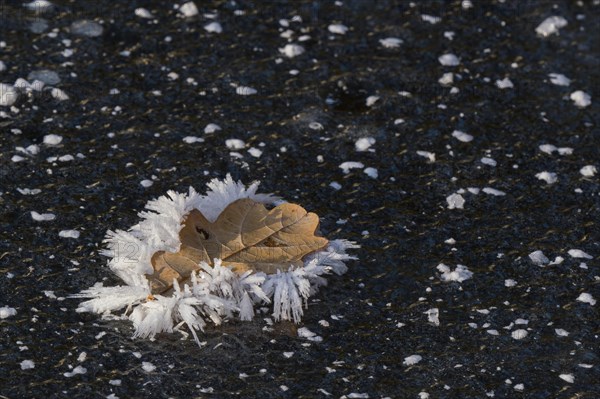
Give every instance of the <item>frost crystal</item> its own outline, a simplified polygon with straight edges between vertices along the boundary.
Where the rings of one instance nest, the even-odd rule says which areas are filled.
[[[306,256],[302,266],[271,274],[249,271],[240,275],[222,264],[220,259],[215,259],[214,268],[201,261],[199,267],[181,287],[175,279],[172,292],[161,295],[152,295],[145,274],[153,274],[151,258],[158,251],[178,252],[180,244],[179,234],[184,218],[193,209],[199,210],[210,222],[214,222],[225,208],[238,199],[247,198],[266,204],[279,203],[281,199],[270,194],[257,194],[258,181],[248,186],[234,181],[229,174],[224,180],[214,179],[207,184],[209,189],[206,195],[200,195],[191,187],[187,193],[171,192],[147,203],[145,211],[138,213],[142,220],[128,230],[108,231],[105,241],[107,248],[101,253],[109,258],[108,267],[124,281],[125,285],[113,287],[104,287],[101,282],[71,297],[88,299],[79,305],[77,312],[92,312],[108,315],[112,312],[125,308],[125,314],[133,323],[135,328],[134,337],[153,338],[159,333],[178,331],[182,326],[188,328],[197,343],[202,346],[196,332],[203,329],[209,321],[217,325],[237,314],[240,320],[251,320],[254,316],[254,306],[272,304],[274,319],[300,322],[309,297],[315,294],[327,282],[324,276],[333,273],[340,275],[347,271],[345,261],[356,258],[346,253],[347,249],[358,248],[355,243],[344,240],[332,240],[326,248]],[[318,342],[323,339],[307,329],[300,329],[307,339]]]

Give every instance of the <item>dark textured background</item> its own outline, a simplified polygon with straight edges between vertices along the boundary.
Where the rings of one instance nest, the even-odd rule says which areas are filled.
[[[59,1],[51,12],[41,15],[50,27],[42,34],[30,32],[29,25],[37,18],[17,1],[2,1],[0,18],[0,58],[9,68],[0,74],[0,82],[10,83],[36,69],[47,68],[57,72],[71,100],[59,103],[46,92],[18,99],[19,113],[0,120],[0,306],[16,307],[18,315],[0,321],[0,394],[4,397],[159,397],[325,397],[320,388],[336,396],[367,392],[370,397],[415,398],[424,390],[434,398],[481,398],[493,390],[496,398],[600,398],[600,319],[597,307],[574,301],[584,291],[600,300],[598,260],[587,261],[588,270],[565,253],[575,247],[600,257],[599,178],[583,178],[578,170],[589,163],[600,167],[599,93],[600,6],[597,1],[474,1],[474,7],[465,11],[460,2],[346,1],[339,7],[332,1],[197,1],[199,17],[180,19],[169,1]],[[77,301],[46,298],[45,289],[63,298],[99,281],[118,285],[98,253],[106,230],[132,226],[145,203],[171,189],[182,191],[191,185],[202,192],[208,179],[230,174],[247,182],[262,179],[264,191],[276,193],[322,215],[322,230],[328,237],[356,239],[362,246],[347,275],[330,279],[330,286],[311,301],[302,324],[325,338],[308,346],[288,323],[263,333],[264,320],[209,328],[201,338],[209,343],[202,349],[175,334],[162,336],[155,342],[131,340],[131,324],[74,312]],[[301,15],[303,23],[291,22],[291,29],[307,28],[306,54],[277,64],[278,50],[286,44],[278,19]],[[465,210],[448,210],[445,198],[460,188],[488,186],[507,192],[505,197],[466,194]],[[10,162],[16,147],[37,143],[48,133],[63,135],[63,142],[19,163]],[[441,283],[436,264],[465,264],[475,275],[463,283]],[[232,137],[243,139],[249,148],[265,142],[262,157],[232,158],[223,142]],[[549,15],[561,15],[570,22],[556,37],[536,38],[535,27]],[[70,23],[85,18],[101,21],[106,31],[95,39],[70,34]],[[562,265],[539,268],[526,255],[537,249],[567,258]],[[344,161],[359,161],[380,171],[376,180],[356,169],[346,175],[337,166]],[[518,318],[528,319],[529,336],[522,340],[513,340],[507,327]],[[578,110],[567,97],[578,88],[592,95],[592,106]],[[436,81],[448,70],[462,75],[454,83],[461,91],[454,96]],[[224,30],[220,35],[204,32],[205,12],[216,12]],[[547,155],[537,150],[544,143],[575,148],[571,156]],[[62,376],[85,350],[87,373],[69,378]],[[353,143],[364,135],[376,138],[375,152],[356,153]],[[462,59],[459,67],[442,67],[436,57],[450,51]],[[550,72],[562,73],[573,80],[569,88],[548,83]],[[551,186],[535,178],[536,173],[546,170],[558,173],[559,181]],[[86,159],[50,164],[46,157],[81,153]],[[392,36],[405,40],[399,49],[384,49],[377,40]],[[259,94],[246,97],[236,95],[232,83],[255,87]],[[58,214],[54,222],[34,222],[31,210]],[[326,28],[336,21],[351,28],[345,36],[331,35]],[[476,136],[472,143],[461,143],[450,136],[455,128]],[[75,227],[82,233],[77,240],[58,238],[58,231]],[[440,308],[440,327],[428,323],[425,310]],[[149,21],[134,16],[135,7],[147,7],[156,17]],[[515,88],[500,91],[493,83],[508,75]],[[491,168],[478,162],[487,149],[499,165]],[[404,358],[417,353],[424,359],[413,367],[401,365]],[[61,39],[71,39],[74,56],[65,59]],[[438,161],[429,164],[416,150],[435,151]],[[42,188],[40,195],[24,197],[15,188]],[[443,20],[435,26],[421,20],[421,13],[439,16]],[[218,123],[223,130],[205,136],[203,130],[207,123]],[[205,143],[185,144],[184,136],[203,136]],[[33,359],[36,369],[20,370],[20,361]],[[369,94],[382,97],[372,108],[364,105]],[[151,361],[158,369],[147,374],[140,362]],[[139,181],[157,176],[154,186],[144,189]],[[572,372],[576,381],[570,385],[557,375]],[[324,131],[309,130],[312,120],[322,123]],[[569,337],[557,337],[555,327],[570,331]],[[453,42],[443,38],[445,30],[456,32]],[[343,184],[340,192],[328,187],[332,180]],[[507,278],[517,280],[517,287],[504,287]],[[168,71],[177,71],[179,80],[168,80]],[[500,336],[488,335],[485,329],[498,329]],[[108,385],[116,377],[122,380],[122,386]],[[214,394],[201,393],[200,388],[213,387]],[[410,98],[397,95],[400,90],[412,93]],[[523,382],[523,393],[512,389]],[[54,28],[58,38],[46,36]],[[452,236],[456,245],[443,243]],[[194,77],[197,87],[185,82]],[[318,325],[325,318],[331,327]]]

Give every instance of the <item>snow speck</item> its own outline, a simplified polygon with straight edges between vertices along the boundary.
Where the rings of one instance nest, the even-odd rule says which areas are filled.
[[[42,192],[42,190],[40,189],[32,189],[26,188],[20,189],[22,188],[17,188],[17,190],[20,194],[25,195],[36,195]]]
[[[548,75],[552,84],[560,86],[569,86],[571,81],[571,80],[564,75],[563,74],[553,73],[548,74]]]
[[[558,328],[554,330],[557,336],[564,337],[569,336],[570,333],[567,331],[563,329]]]
[[[571,257],[576,258],[593,259],[593,257],[585,252],[579,249],[572,249],[568,251],[568,253]]]
[[[464,132],[458,130],[454,130],[451,136],[462,142],[468,142],[472,141],[474,137],[471,135]]]
[[[376,168],[370,167],[368,167],[364,169],[364,173],[368,175],[370,177],[374,179],[377,179],[378,177],[378,171]]]
[[[496,86],[501,89],[509,89],[514,87],[513,83],[512,82],[509,78],[504,78],[504,79],[496,81]]]
[[[418,150],[420,151],[416,151],[417,155],[427,158],[430,162],[435,162],[436,158],[436,157],[435,153],[431,153],[433,152]]]
[[[486,187],[482,189],[483,192],[490,195],[499,196],[505,196],[506,194],[506,193],[500,190],[495,189],[490,187]]]
[[[580,174],[584,176],[585,177],[592,177],[598,172],[596,167],[592,165],[586,165],[580,169]]]
[[[54,134],[50,134],[43,137],[43,143],[50,146],[53,145],[57,145],[61,143],[63,139],[63,137],[59,135]]]
[[[122,380],[120,379],[115,379],[113,380],[109,380],[109,384],[115,386],[121,386]]]
[[[494,167],[497,166],[497,162],[493,159],[488,157],[484,157],[480,160],[483,164],[487,165],[492,166]]]
[[[204,133],[207,134],[215,133],[216,132],[223,129],[220,126],[214,123],[209,123],[204,129]]]
[[[70,372],[65,372],[63,375],[68,378],[72,377],[78,374],[83,374],[87,373],[87,369],[81,366],[77,366]]]
[[[540,266],[542,266],[550,262],[549,261],[549,260],[544,253],[540,250],[537,250],[529,254],[529,257],[534,264]]]
[[[257,94],[257,90],[251,87],[245,86],[238,86],[236,89],[236,94],[244,96],[254,95]]]
[[[141,181],[140,184],[141,185],[145,188],[149,188],[150,187],[155,183],[151,180],[145,179]]]
[[[350,173],[348,172],[352,169],[360,169],[364,168],[364,164],[360,162],[348,161],[339,165],[339,168],[342,169],[345,174]]]
[[[559,378],[569,383],[574,383],[575,379],[576,378],[572,375],[574,374],[561,374],[560,373]]]
[[[264,152],[259,149],[254,147],[250,147],[252,148],[248,149],[248,153],[252,156],[256,158],[259,158],[263,153]]]
[[[207,32],[212,33],[222,33],[223,29],[220,23],[215,21],[213,21],[204,26],[204,28]]]
[[[322,341],[322,337],[318,336],[318,335],[307,328],[306,327],[302,327],[297,330],[297,335],[301,338],[305,338],[308,340],[316,342],[320,342]]]
[[[55,219],[56,215],[51,213],[47,213],[41,214],[35,211],[31,211],[30,213],[33,220],[36,221],[51,221]]]
[[[440,22],[441,22],[441,18],[439,17],[426,14],[422,14],[421,17],[422,20],[431,24],[436,24]]]
[[[459,65],[460,62],[457,56],[453,54],[449,53],[440,56],[438,59],[441,65],[446,66],[455,66]]]
[[[405,357],[403,363],[404,365],[409,366],[419,363],[422,359],[422,356],[418,355],[410,355],[412,356]]]
[[[345,396],[349,399],[369,399],[369,394],[367,393],[356,393],[354,392],[349,394]]]
[[[245,147],[245,143],[243,140],[237,139],[227,139],[225,142],[226,147],[232,150],[237,150],[242,149]]]
[[[462,282],[471,278],[472,278],[473,274],[466,266],[458,264],[456,268],[453,271],[446,265],[442,263],[437,266],[437,270],[442,273],[441,276],[441,280],[446,282],[453,281]]]
[[[5,319],[12,316],[16,315],[17,313],[15,308],[13,308],[6,306],[2,306],[4,307],[0,307],[0,319]]]
[[[443,86],[449,86],[453,84],[454,82],[454,74],[451,72],[447,72],[449,73],[444,73],[441,78],[438,79],[438,82]]]
[[[517,285],[517,281],[516,281],[513,279],[506,279],[505,282],[505,286],[508,287],[513,287]]]
[[[289,359],[289,358],[293,357],[294,353],[295,352],[283,352],[283,355],[284,357]]]
[[[35,363],[31,360],[23,360],[20,364],[21,370],[34,369],[35,367]]]
[[[518,384],[516,384],[513,389],[520,392],[524,391],[525,387],[524,388],[524,384],[520,383]]]
[[[7,68],[4,62],[0,60],[0,72],[2,72],[6,70]]]
[[[544,171],[544,172],[537,173],[535,176],[537,179],[545,181],[548,184],[553,184],[558,181],[557,175],[556,173]]]
[[[328,27],[328,31],[331,33],[335,34],[344,35],[347,33],[348,29],[348,27],[342,24],[330,24]]]
[[[153,17],[153,16],[150,11],[144,8],[136,8],[134,12],[136,16],[146,19],[152,19]]]
[[[446,200],[448,204],[448,209],[464,209],[465,200],[462,196],[462,195],[454,193],[447,197]]]
[[[104,28],[98,23],[94,21],[88,20],[80,20],[72,23],[70,28],[72,33],[76,35],[91,37],[97,37],[102,35]]]
[[[79,238],[80,234],[80,232],[76,230],[63,230],[59,232],[59,237],[66,238],[71,238],[75,239]]]
[[[4,106],[8,107],[13,105],[17,101],[18,94],[15,88],[11,85],[0,83],[0,106]]]
[[[403,42],[403,40],[398,38],[393,37],[389,37],[384,39],[380,39],[379,42],[383,47],[388,48],[398,48]]]
[[[301,45],[291,43],[278,50],[284,55],[289,58],[293,58],[302,54],[305,52],[305,48]]]
[[[199,12],[197,7],[193,1],[192,1],[185,3],[179,8],[179,12],[183,14],[186,17],[192,17],[198,15]]]
[[[580,90],[579,90],[572,93],[571,92],[570,98],[574,103],[577,107],[584,108],[590,105],[591,103],[591,96],[588,94]]]
[[[69,96],[63,90],[56,88],[52,88],[51,91],[51,96],[56,99],[60,101],[64,101],[69,100]]]
[[[157,368],[150,362],[142,362],[142,369],[147,372],[151,372],[155,370]]]
[[[439,317],[439,309],[437,308],[432,308],[423,313],[426,314],[428,318],[428,322],[429,322],[437,326],[441,325],[440,324]]]
[[[528,334],[527,330],[521,329],[517,329],[511,333],[512,338],[516,340],[520,340],[525,338]]]
[[[591,294],[587,293],[582,293],[575,299],[580,302],[587,303],[592,306],[596,305],[596,301]]]
[[[535,30],[537,34],[543,37],[549,36],[553,34],[557,34],[561,28],[566,27],[567,23],[566,19],[560,16],[552,16],[547,18],[538,26],[537,26]]]
[[[373,95],[368,97],[367,96],[366,102],[366,106],[368,107],[372,107],[380,98],[379,96]]]
[[[329,184],[330,187],[337,191],[338,189],[339,191],[342,187],[343,186],[339,183],[334,181]]]
[[[29,73],[26,80],[33,81],[37,80],[42,82],[47,85],[57,85],[61,80],[58,74],[54,71],[46,69],[36,70]]]
[[[312,130],[323,130],[324,128],[322,124],[318,122],[314,121],[313,121],[309,123],[308,127]]]
[[[365,137],[363,138],[359,138],[355,143],[355,145],[356,151],[363,152],[368,150],[371,146],[375,144],[376,140],[372,137]]]
[[[196,136],[187,136],[183,138],[183,141],[188,144],[199,143],[201,143],[205,141],[204,139]]]

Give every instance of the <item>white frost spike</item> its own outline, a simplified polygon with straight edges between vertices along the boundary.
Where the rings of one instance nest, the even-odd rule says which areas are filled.
[[[253,319],[254,315],[253,303],[250,298],[249,294],[246,292],[244,292],[242,300],[240,304],[240,319],[243,321],[248,321]]]
[[[94,298],[85,302],[81,303],[77,309],[77,312],[88,312],[103,313],[121,309],[141,302],[150,294],[149,288],[145,287],[120,286],[112,287],[104,287],[100,284],[83,291],[81,293],[70,296],[72,298]]]
[[[567,20],[560,16],[552,16],[545,19],[535,30],[537,34],[543,37],[546,37],[559,32],[559,30],[567,25]]]

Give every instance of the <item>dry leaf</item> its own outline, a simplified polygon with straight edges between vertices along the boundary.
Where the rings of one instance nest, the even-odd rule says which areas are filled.
[[[291,265],[303,266],[302,260],[306,255],[324,248],[328,243],[327,239],[314,235],[319,223],[319,217],[294,204],[284,203],[268,211],[263,204],[250,199],[240,199],[227,206],[214,223],[209,222],[200,211],[194,209],[187,216],[180,234],[181,247],[179,252],[175,253],[161,251],[154,254],[152,258],[153,274],[147,276],[154,294],[160,294],[172,289],[173,279],[183,282],[189,278],[192,272],[199,269],[198,263],[205,262],[212,266],[215,258],[221,259],[224,266],[232,266],[237,273],[242,273],[248,270],[261,271],[269,274],[281,270],[287,270]]]

